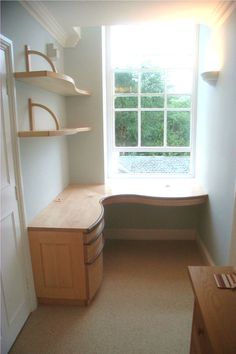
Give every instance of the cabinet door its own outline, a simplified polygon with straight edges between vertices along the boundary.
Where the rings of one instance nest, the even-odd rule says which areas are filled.
[[[86,300],[85,271],[83,248],[83,237],[79,232],[59,231],[29,231],[30,245],[35,284],[37,296],[39,299],[78,300]]]

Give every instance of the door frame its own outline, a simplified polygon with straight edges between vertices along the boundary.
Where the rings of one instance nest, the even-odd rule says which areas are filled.
[[[17,110],[16,91],[14,77],[14,67],[13,48],[13,44],[11,40],[1,34],[0,35],[0,47],[5,53],[6,60],[7,80],[7,86],[9,103],[10,115],[10,126],[12,142],[12,149],[14,165],[14,170],[15,174],[17,195],[19,212],[20,223],[20,227],[22,238],[23,265],[26,277],[29,305],[31,312],[37,308],[37,301],[35,292],[32,268],[29,246],[27,229],[25,208],[22,178],[20,159],[20,152],[18,134],[17,136],[18,129]]]
[[[234,197],[234,203],[233,214],[232,231],[231,241],[230,248],[229,263],[232,265],[236,266],[236,182],[235,180]]]

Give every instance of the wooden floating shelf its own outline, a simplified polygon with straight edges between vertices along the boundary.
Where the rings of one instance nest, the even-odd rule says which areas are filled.
[[[89,96],[90,94],[88,91],[77,88],[73,79],[67,75],[51,71],[31,71],[27,72],[16,72],[14,75],[15,79],[28,83],[41,88],[45,90],[59,94],[65,96],[77,96],[75,95]]]
[[[56,130],[48,130],[30,131],[22,131],[18,132],[18,136],[21,137],[48,137],[59,136],[72,135],[77,133],[82,132],[90,131],[92,129],[89,127],[81,127],[79,128],[67,128]]]

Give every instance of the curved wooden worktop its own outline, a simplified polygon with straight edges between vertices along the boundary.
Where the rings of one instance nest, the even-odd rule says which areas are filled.
[[[205,203],[208,195],[204,193],[195,181],[191,180],[179,181],[181,180],[166,182],[167,181],[159,182],[149,180],[145,182],[138,180],[126,181],[103,185],[70,185],[47,207],[37,216],[29,226],[29,230],[49,229],[74,230],[90,231],[100,222],[103,217],[104,210],[103,205],[120,204],[126,203],[151,205],[167,207],[174,206],[191,206]]]
[[[204,203],[208,197],[190,179],[183,182],[179,180],[170,182],[149,180],[146,183],[142,180],[128,181],[123,180],[117,183],[102,185],[73,185],[68,187],[36,217],[29,227],[29,235],[32,263],[37,297],[40,303],[52,304],[62,304],[83,305],[88,304],[93,298],[101,285],[103,276],[103,251],[104,239],[103,235],[104,221],[104,205],[108,205],[120,203],[145,204],[164,207],[175,206],[190,206]]]

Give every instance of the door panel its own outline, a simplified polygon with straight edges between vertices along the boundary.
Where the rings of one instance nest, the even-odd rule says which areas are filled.
[[[7,87],[7,63],[6,58],[9,58],[9,52],[7,56],[7,48],[2,48],[1,42],[0,60],[1,59],[1,119],[1,318],[2,323],[1,344],[2,354],[7,353],[26,320],[30,312],[30,305],[28,297],[27,282],[23,260],[23,242],[20,225],[20,216],[16,190],[16,181],[14,165],[14,152],[11,133],[12,116],[10,104],[15,101],[8,96]]]
[[[24,279],[22,276],[21,266],[20,262],[20,258],[18,254],[17,229],[13,212],[8,215],[8,216],[1,220],[2,232],[2,251],[2,283],[4,295],[7,300],[5,303],[6,307],[7,319],[10,326],[16,317],[18,312],[24,303],[25,299]]]

